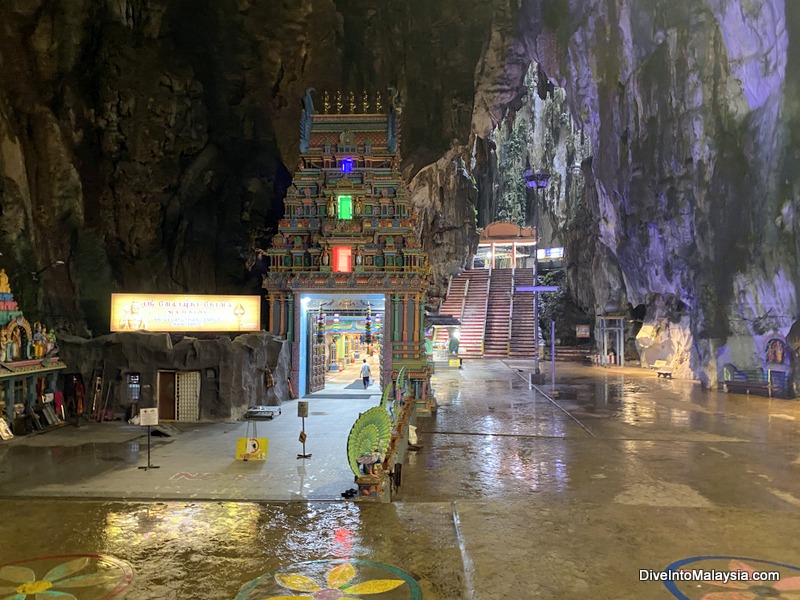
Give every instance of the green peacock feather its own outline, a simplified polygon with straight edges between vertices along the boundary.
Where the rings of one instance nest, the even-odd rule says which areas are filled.
[[[390,444],[391,436],[391,421],[386,409],[380,406],[375,406],[362,413],[355,422],[348,437],[347,449],[349,465],[356,476],[361,475],[358,459],[377,452],[383,457]]]
[[[386,385],[383,391],[380,406],[386,410],[389,410],[389,401],[391,393],[392,387],[391,385]]]
[[[406,383],[406,366],[403,366],[398,373],[396,385],[398,390],[402,390]]]

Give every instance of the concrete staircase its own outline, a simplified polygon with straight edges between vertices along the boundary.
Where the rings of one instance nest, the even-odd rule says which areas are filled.
[[[443,327],[437,327],[435,333],[433,340],[435,345],[443,345],[446,347],[449,341],[449,335],[447,329]]]
[[[460,321],[462,317],[466,298],[467,279],[463,273],[451,278],[447,295],[445,300],[441,306],[439,312],[440,315],[452,316]],[[446,328],[439,327],[433,342],[442,342],[447,343],[449,338]]]
[[[512,300],[511,339],[511,349],[510,356],[517,357],[534,357],[536,350],[536,333],[534,325],[533,308],[534,296],[532,292],[513,293]],[[514,286],[533,286],[533,269],[516,269],[514,275]]]
[[[467,278],[464,273],[451,278],[447,296],[440,308],[439,314],[455,317],[457,319],[461,319],[463,312],[466,295],[467,282]]]
[[[533,358],[536,351],[536,338],[533,319],[533,308],[534,294],[530,292],[513,293],[515,286],[533,286],[533,269],[476,269],[466,271],[452,278],[446,299],[438,314],[451,316],[460,320],[461,324],[459,347],[459,355],[463,357],[488,357],[492,358],[519,357]],[[445,328],[439,328],[436,341],[447,341]]]
[[[511,302],[513,279],[513,271],[509,269],[495,269],[491,271],[485,335],[484,356],[496,358],[509,356]]]
[[[465,271],[461,276],[466,278],[468,282],[464,308],[461,319],[461,335],[459,345],[459,355],[463,357],[483,357],[483,347],[485,331],[489,288],[489,270],[478,269]]]

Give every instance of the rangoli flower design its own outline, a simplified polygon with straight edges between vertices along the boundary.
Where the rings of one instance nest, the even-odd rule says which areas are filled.
[[[20,563],[10,564],[0,567],[0,600],[49,600],[53,599],[64,600],[78,600],[77,594],[80,589],[82,597],[91,587],[95,598],[99,592],[103,598],[111,598],[129,584],[132,578],[132,572],[128,566],[112,558],[99,555],[87,555],[75,557],[74,556],[44,557],[40,559],[30,559],[22,562],[31,562],[35,560],[70,559],[48,570],[43,577],[39,578],[34,570]],[[87,568],[90,564],[95,567],[99,565],[106,567],[110,566],[115,568],[88,572]]]
[[[773,582],[749,581],[730,581],[726,583],[711,581],[705,582],[710,585],[725,588],[730,591],[711,592],[703,596],[700,600],[756,600],[760,598],[787,599],[793,598],[800,599],[800,576],[783,578],[779,581]],[[731,560],[729,564],[729,570],[733,572],[742,571],[747,572],[751,575],[760,570],[740,560]]]
[[[800,567],[762,559],[737,556],[697,556],[679,560],[666,567],[665,573],[676,573],[696,570],[704,574],[701,579],[671,579],[664,581],[664,585],[673,596],[680,600],[758,600],[768,598],[774,600],[800,600]],[[756,572],[777,572],[780,578],[776,581],[759,581],[754,576]],[[719,573],[728,570],[732,576],[727,582],[716,576],[710,578],[707,574],[711,572]],[[747,573],[747,580],[739,576]]]
[[[275,574],[275,581],[283,588],[298,592],[307,592],[302,595],[294,595],[272,596],[266,600],[333,600],[358,598],[362,595],[379,594],[396,588],[406,583],[402,580],[390,579],[376,579],[353,585],[349,585],[357,572],[351,563],[345,563],[333,567],[326,575],[326,588],[320,585],[309,577],[299,574]]]

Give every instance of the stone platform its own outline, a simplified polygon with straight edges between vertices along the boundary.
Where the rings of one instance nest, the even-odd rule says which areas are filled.
[[[124,425],[103,424],[80,429],[66,428],[0,445],[0,510],[8,516],[0,533],[0,563],[26,564],[40,579],[63,555],[88,554],[113,557],[133,573],[126,600],[179,597],[252,599],[301,594],[275,585],[274,572],[303,574],[320,583],[342,561],[352,565],[353,584],[384,577],[400,581],[395,589],[367,597],[443,599],[647,600],[787,597],[800,586],[800,552],[795,541],[800,533],[800,402],[703,391],[694,382],[664,379],[644,369],[587,367],[559,363],[555,388],[529,389],[529,361],[473,360],[460,369],[436,372],[433,380],[439,405],[436,416],[417,421],[420,450],[407,453],[400,490],[392,504],[343,501],[338,492],[353,485],[340,443],[354,417],[378,398],[350,398],[343,393],[311,401],[307,428],[312,459],[297,461],[299,421],[286,403],[281,416],[258,426],[270,439],[270,458],[261,464],[232,461],[232,444],[246,424],[198,425],[154,446],[152,460],[161,470],[138,471],[145,458],[140,430]],[[718,571],[772,570],[781,574],[779,582],[732,583],[639,581],[643,573],[662,572],[671,565]],[[218,474],[175,478],[177,473]]]

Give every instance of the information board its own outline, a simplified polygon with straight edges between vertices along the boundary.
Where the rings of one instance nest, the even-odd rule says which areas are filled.
[[[139,424],[142,426],[153,426],[158,425],[158,408],[141,408],[139,412]]]
[[[144,294],[112,294],[110,331],[192,332],[197,331],[218,332],[257,331],[261,329],[260,319],[261,296],[185,295]]]

